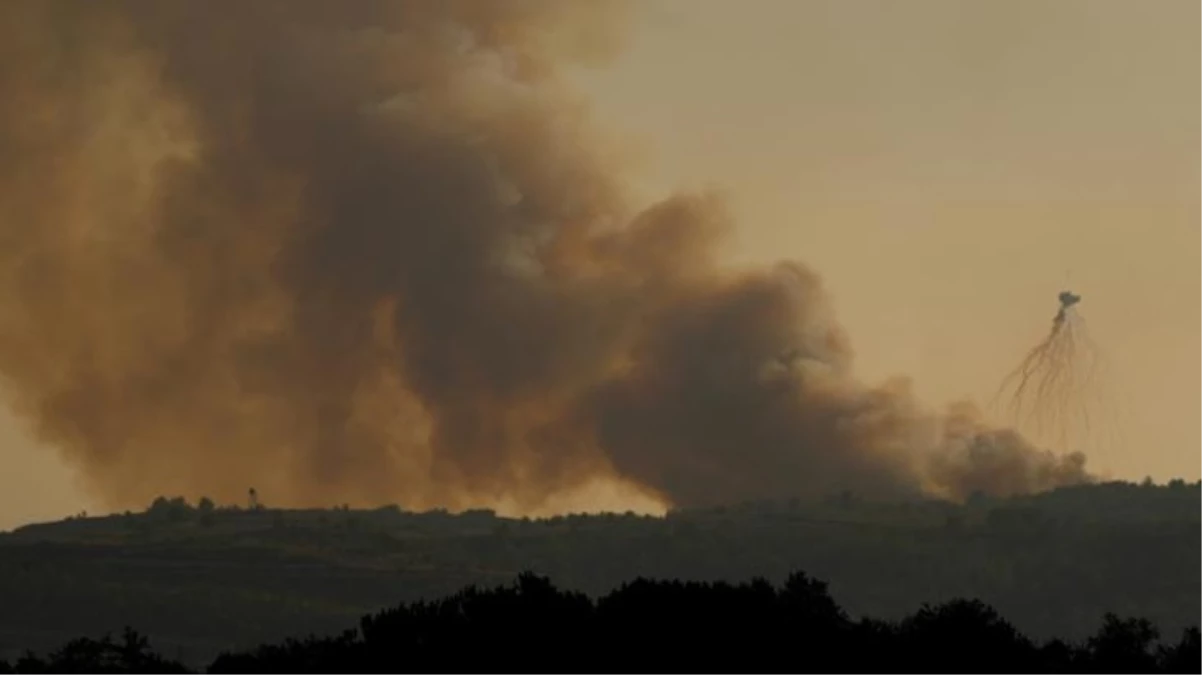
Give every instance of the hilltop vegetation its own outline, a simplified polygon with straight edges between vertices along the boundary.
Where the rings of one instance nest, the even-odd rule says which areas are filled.
[[[496,585],[528,569],[596,597],[635,577],[735,581],[759,576],[777,582],[799,569],[829,582],[832,596],[850,615],[900,619],[925,602],[940,603],[956,598],[980,598],[1035,639],[1081,640],[1095,632],[1104,613],[1148,618],[1170,637],[1199,622],[1200,484],[1176,481],[1166,486],[1109,483],[1003,500],[978,497],[961,506],[942,502],[882,504],[844,494],[821,503],[747,504],[720,509],[674,512],[664,519],[626,515],[569,516],[538,520],[500,518],[488,511],[409,513],[397,508],[304,510],[248,509],[162,498],[144,512],[29,526],[0,537],[0,656],[12,657],[24,648],[50,649],[73,637],[119,630],[124,626],[151,627],[155,643],[168,656],[199,664],[224,649],[248,647],[292,635],[336,633],[382,605],[448,595],[470,584]]]

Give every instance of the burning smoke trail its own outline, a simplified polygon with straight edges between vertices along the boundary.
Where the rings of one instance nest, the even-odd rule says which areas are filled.
[[[140,504],[162,492],[236,499],[252,484],[275,504],[399,502],[412,507],[508,504],[533,511],[601,479],[678,506],[853,490],[878,495],[1035,490],[1087,479],[1080,457],[1040,453],[1017,435],[989,428],[971,408],[928,413],[900,382],[872,389],[853,380],[851,352],[814,273],[795,263],[735,274],[714,265],[715,244],[731,225],[716,197],[680,195],[638,211],[623,200],[614,162],[598,150],[585,110],[556,79],[557,63],[602,58],[617,45],[622,9],[599,1],[256,0],[248,3],[11,1],[0,5],[0,364],[12,406],[114,506]]]
[[[991,408],[998,410],[1015,428],[1052,447],[1064,450],[1077,445],[1098,445],[1114,441],[1114,413],[1107,407],[1100,380],[1102,365],[1101,353],[1086,329],[1085,320],[1075,308],[1081,297],[1068,292],[1060,293],[1060,306],[1047,336],[1028,352],[1017,367],[1006,376],[994,397]]]

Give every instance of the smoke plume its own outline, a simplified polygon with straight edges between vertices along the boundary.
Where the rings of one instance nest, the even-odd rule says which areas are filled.
[[[623,7],[589,0],[351,0],[8,2],[0,5],[0,365],[9,403],[47,444],[61,450],[97,494],[115,506],[142,504],[160,492],[237,499],[251,485],[274,504],[382,503],[457,508],[506,504],[529,513],[600,480],[681,507],[746,499],[821,495],[843,490],[879,495],[1014,493],[1085,480],[1082,457],[1042,453],[1011,432],[990,428],[967,406],[937,414],[920,406],[902,381],[870,388],[853,379],[851,349],[832,314],[818,277],[799,263],[736,272],[717,265],[716,248],[731,224],[717,196],[679,195],[642,209],[623,200],[620,164],[556,73],[564,62],[603,59],[620,45]]]

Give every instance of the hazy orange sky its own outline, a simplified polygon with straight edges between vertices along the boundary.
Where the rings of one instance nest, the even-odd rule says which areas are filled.
[[[631,181],[651,195],[677,187],[718,186],[727,191],[740,224],[729,254],[732,262],[798,258],[823,274],[858,353],[859,373],[868,381],[906,374],[932,406],[967,397],[984,403],[1027,348],[1042,337],[1055,310],[1055,295],[1067,284],[1085,297],[1080,310],[1111,366],[1104,382],[1115,397],[1124,442],[1088,450],[1092,467],[1126,478],[1199,478],[1200,351],[1199,130],[1199,4],[1194,1],[963,1],[647,0],[639,3],[627,49],[605,69],[578,73],[577,82],[594,100],[599,123],[633,135],[646,150],[644,170]],[[90,507],[50,448],[37,448],[7,413],[0,420],[0,529]]]

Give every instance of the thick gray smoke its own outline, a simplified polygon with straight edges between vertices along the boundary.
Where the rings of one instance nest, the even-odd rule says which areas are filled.
[[[556,80],[557,63],[603,57],[618,44],[623,8],[595,1],[304,0],[104,2],[6,0],[0,6],[0,363],[11,405],[113,505],[141,504],[160,492],[237,499],[251,484],[276,504],[383,503],[457,508],[506,501],[528,511],[597,479],[618,480],[677,506],[852,491],[873,494],[1020,492],[1086,480],[1082,457],[1041,454],[1016,435],[987,427],[970,408],[935,414],[922,409],[901,382],[869,389],[852,378],[850,351],[814,274],[796,263],[741,274],[715,265],[715,247],[730,225],[718,198],[683,194],[639,211],[623,201],[618,171],[590,129],[586,109]]]

